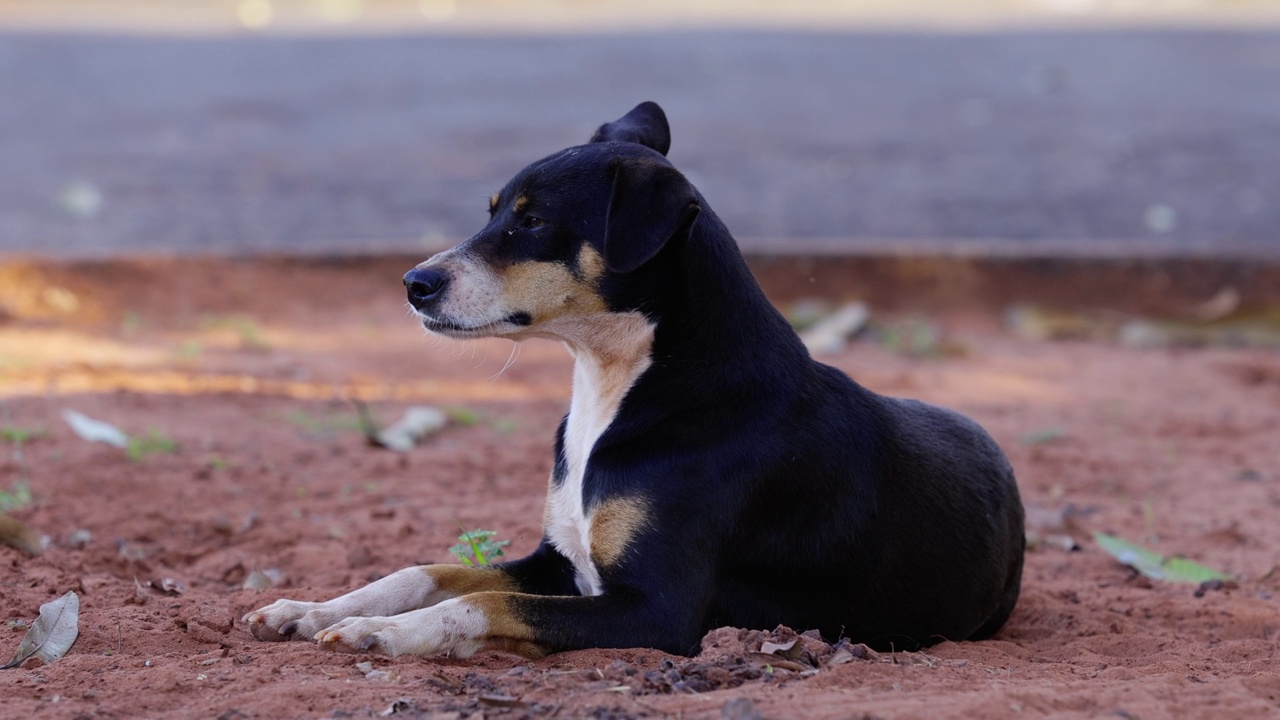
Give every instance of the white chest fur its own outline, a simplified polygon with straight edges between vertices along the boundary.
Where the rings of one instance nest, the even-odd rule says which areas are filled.
[[[603,591],[599,571],[591,559],[591,521],[584,504],[584,485],[588,459],[597,440],[612,422],[624,397],[640,376],[650,365],[654,326],[638,313],[608,314],[572,336],[565,332],[566,343],[575,359],[572,398],[564,435],[565,476],[558,486],[553,487],[548,497],[545,518],[547,538],[574,565],[577,588],[584,595],[598,595]]]

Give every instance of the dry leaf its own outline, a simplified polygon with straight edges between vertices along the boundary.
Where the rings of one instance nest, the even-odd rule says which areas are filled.
[[[845,347],[848,341],[865,328],[870,318],[870,311],[866,303],[854,302],[843,306],[830,315],[817,322],[800,334],[800,338],[813,355],[838,355]]]
[[[169,596],[177,596],[186,592],[187,588],[183,583],[174,579],[168,577],[150,581],[150,586]]]
[[[1227,317],[1239,310],[1242,298],[1238,290],[1230,286],[1226,286],[1211,298],[1192,308],[1191,314],[1195,319],[1205,322],[1217,321]]]
[[[442,429],[447,424],[447,415],[440,410],[429,406],[414,406],[407,409],[402,419],[390,426],[369,436],[370,441],[379,446],[399,452],[406,452],[427,436]]]
[[[39,615],[23,638],[11,661],[0,669],[5,669],[17,667],[34,655],[47,665],[62,657],[71,647],[78,635],[79,597],[73,592],[69,592],[58,599],[41,605]]]
[[[797,646],[798,638],[794,638],[786,643],[776,643],[767,641],[762,644],[760,652],[766,654],[773,654],[789,658],[793,658],[794,653],[791,651]]]
[[[261,570],[255,570],[246,577],[242,585],[243,589],[262,590],[271,589],[275,584],[269,574]]]
[[[41,554],[43,547],[40,536],[21,522],[4,514],[0,514],[0,544],[8,545],[25,551],[33,555]]]
[[[94,419],[74,410],[65,409],[61,412],[63,418],[77,435],[86,441],[103,443],[123,449],[128,447],[128,436],[118,428],[108,423]]]
[[[1230,581],[1229,577],[1223,573],[1182,557],[1165,557],[1145,548],[1133,544],[1111,535],[1095,531],[1094,539],[1102,548],[1120,562],[1134,569],[1149,579],[1161,581],[1194,583],[1199,584],[1214,580]]]

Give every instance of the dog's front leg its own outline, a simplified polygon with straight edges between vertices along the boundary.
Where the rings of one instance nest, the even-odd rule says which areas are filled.
[[[245,615],[243,619],[256,639],[269,641],[286,640],[292,637],[310,639],[319,631],[345,618],[395,615],[430,606],[453,597],[480,591],[513,590],[518,588],[511,575],[498,568],[472,568],[448,565],[430,565],[400,570],[359,589],[325,602],[308,602],[282,599]]]
[[[347,618],[316,634],[315,639],[328,648],[350,652],[381,652],[392,655],[448,655],[465,659],[481,649],[500,649],[531,657],[573,649],[608,647],[652,647],[683,655],[696,652],[702,629],[693,615],[655,606],[637,594],[607,594],[595,596],[544,596],[507,592],[482,592],[441,602],[435,606],[390,617]]]

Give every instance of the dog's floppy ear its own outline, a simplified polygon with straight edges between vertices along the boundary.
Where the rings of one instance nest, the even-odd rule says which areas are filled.
[[[615,161],[613,186],[606,219],[606,230],[603,245],[603,255],[608,271],[627,274],[648,262],[678,233],[687,233],[700,211],[693,187],[683,175],[668,165],[642,160],[629,159]]]
[[[639,104],[619,120],[601,126],[588,142],[622,141],[636,143],[650,148],[665,156],[670,148],[670,129],[664,112],[655,102],[647,101]]]

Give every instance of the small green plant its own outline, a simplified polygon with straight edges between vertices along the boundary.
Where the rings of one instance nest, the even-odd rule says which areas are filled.
[[[20,481],[13,484],[8,491],[0,491],[0,511],[9,511],[21,508],[32,503],[32,495],[30,490],[26,483]]]
[[[15,488],[21,488],[25,498],[20,504],[25,504],[30,501],[30,494],[23,481],[27,478],[27,467],[24,454],[24,444],[47,435],[47,430],[38,427],[32,428],[19,426],[7,423],[0,427],[0,440],[10,444],[12,461],[17,470]],[[9,407],[5,404],[0,406],[6,421],[10,419]],[[13,498],[12,492],[9,498]]]
[[[880,327],[879,340],[884,347],[896,353],[910,357],[932,359],[962,356],[966,354],[966,347],[947,338],[941,327],[934,323],[920,318],[912,318]]]
[[[467,566],[488,566],[491,560],[504,555],[502,548],[508,545],[510,541],[495,541],[496,531],[476,529],[478,530],[464,531],[458,536],[459,544],[450,547],[449,551],[463,564]]]
[[[220,456],[214,456],[210,457],[207,461],[208,468],[213,471],[227,471],[231,466],[230,461]]]
[[[126,453],[130,461],[139,462],[151,455],[166,453],[170,454],[178,452],[178,443],[155,429],[151,429],[145,435],[128,438]]]
[[[43,428],[29,428],[7,425],[0,428],[0,440],[20,445],[27,442],[47,436],[47,430]]]
[[[478,412],[469,408],[461,406],[454,406],[445,409],[446,415],[456,424],[463,427],[475,425],[480,422],[482,418]]]

